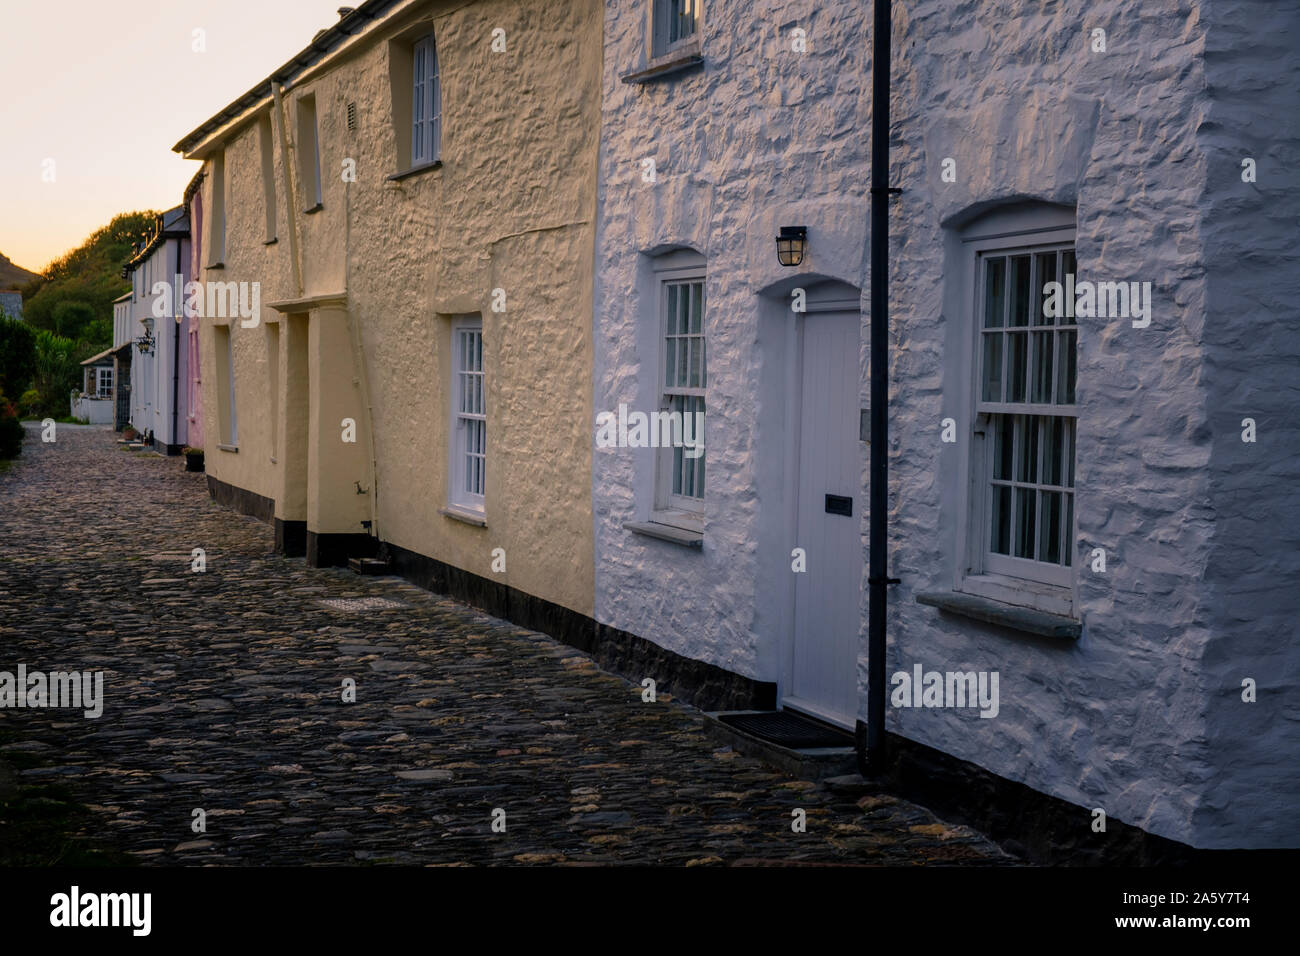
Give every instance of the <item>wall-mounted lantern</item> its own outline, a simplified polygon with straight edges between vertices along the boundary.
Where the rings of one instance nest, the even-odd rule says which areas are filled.
[[[144,318],[141,321],[145,329],[145,334],[135,339],[135,343],[136,347],[141,354],[149,354],[153,352],[155,341],[153,334],[154,322],[153,318]]]
[[[776,240],[778,261],[783,266],[797,266],[802,263],[807,245],[807,228],[803,226],[782,226]]]

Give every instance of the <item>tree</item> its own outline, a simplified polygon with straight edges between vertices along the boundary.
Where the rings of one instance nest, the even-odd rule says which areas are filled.
[[[69,392],[78,387],[81,371],[76,359],[76,342],[41,328],[35,335],[35,365],[34,386],[41,396],[41,413],[59,415],[66,414]]]
[[[85,328],[96,320],[96,309],[87,302],[75,300],[64,300],[53,307],[52,316],[55,334],[75,340],[84,338]]]
[[[105,320],[111,330],[113,300],[129,290],[131,284],[121,276],[123,267],[133,253],[133,244],[145,238],[154,229],[157,212],[148,211],[121,214],[113,218],[109,224],[97,230],[79,246],[50,263],[39,277],[24,288],[24,318],[35,329],[46,329],[63,336],[87,339],[101,350],[111,343],[111,332],[102,340],[90,337],[103,326],[87,327],[92,320]],[[90,308],[89,319],[85,318],[84,308]],[[59,308],[66,303],[68,307],[60,313]]]
[[[11,395],[20,395],[27,389],[35,372],[35,336],[32,330],[25,322],[11,318],[0,311],[0,393]]]

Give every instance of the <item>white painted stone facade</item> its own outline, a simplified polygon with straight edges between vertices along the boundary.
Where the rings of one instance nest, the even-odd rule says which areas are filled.
[[[188,238],[175,237],[161,240],[148,256],[139,262],[130,275],[133,291],[124,313],[129,317],[124,329],[117,328],[119,313],[115,306],[115,345],[118,333],[124,331],[133,342],[145,334],[144,318],[152,319],[154,344],[151,352],[142,352],[133,343],[131,355],[131,401],[130,423],[142,434],[151,432],[158,445],[185,446],[188,442],[188,354],[185,325],[178,326],[169,303],[168,314],[161,319],[155,315],[154,284],[162,282],[173,287],[178,269],[183,285],[190,280],[190,242]]]
[[[889,709],[888,729],[1079,806],[1082,829],[1098,806],[1110,817],[1198,847],[1298,846],[1300,831],[1290,813],[1300,788],[1300,722],[1281,700],[1297,691],[1294,582],[1300,572],[1297,428],[1286,401],[1297,363],[1296,269],[1297,17],[1292,4],[1163,3],[1155,16],[1131,2],[1023,4],[925,1],[895,5],[892,184],[905,190],[891,209],[890,573],[903,581],[890,592],[888,675],[920,663],[928,669],[999,672],[1000,714],[983,720],[975,710]],[[823,275],[863,291],[861,407],[866,407],[870,4],[830,2],[807,12],[785,4],[706,3],[701,37],[702,67],[641,86],[619,81],[646,64],[646,3],[614,0],[607,5],[596,283],[594,408],[655,407],[651,253],[689,246],[707,257],[709,404],[706,529],[699,553],[625,530],[648,511],[650,453],[595,449],[596,619],[756,680],[782,682],[790,583],[780,343],[789,288]],[[1075,613],[1084,627],[1077,643],[1025,637],[916,604],[917,592],[952,589],[958,576],[957,532],[970,428],[970,300],[957,275],[966,255],[956,230],[986,210],[1010,210],[1032,200],[1074,210],[1079,275],[1154,284],[1151,327],[1094,319],[1079,330]],[[773,239],[780,225],[809,226],[809,256],[798,270],[777,265]],[[1107,573],[1092,574],[1083,562],[1094,546],[1107,549]],[[1253,415],[1263,431],[1257,444],[1242,443],[1240,419]],[[866,718],[866,653],[859,660],[859,717]],[[1241,182],[1241,157],[1257,158],[1259,183]],[[1241,702],[1241,679],[1259,681],[1258,703]],[[958,443],[940,442],[942,418],[958,421]],[[793,28],[808,30],[808,53],[790,52]],[[655,158],[657,182],[642,182],[642,159]],[[1093,52],[1093,27],[1106,29],[1106,52]],[[865,557],[867,475],[859,493]],[[943,159],[955,159],[956,182],[941,180]]]
[[[700,34],[705,66],[651,84],[624,84],[619,77],[645,67],[647,59],[646,5],[638,0],[607,2],[595,330],[595,409],[656,408],[654,316],[650,254],[679,246],[705,255],[709,385],[705,543],[699,552],[629,532],[622,525],[645,517],[650,505],[650,451],[596,448],[593,479],[597,559],[596,618],[679,653],[761,681],[777,681],[791,584],[781,455],[786,434],[779,383],[790,287],[829,278],[865,289],[868,153],[867,6],[853,2],[823,4],[808,23],[817,28],[810,52],[794,53],[791,42],[795,16],[762,16],[752,3],[709,3]],[[809,255],[798,270],[778,265],[774,237],[782,225],[806,225],[810,231]],[[644,182],[642,159],[655,159],[655,183]]]

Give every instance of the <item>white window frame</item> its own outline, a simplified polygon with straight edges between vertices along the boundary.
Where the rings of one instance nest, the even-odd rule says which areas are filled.
[[[703,0],[652,0],[651,47],[650,53],[652,60],[668,56],[689,47],[697,47],[702,24],[701,7]],[[673,35],[680,27],[680,11],[691,11],[691,29],[689,33]]]
[[[965,358],[970,377],[966,398],[971,411],[962,520],[959,524],[959,561],[956,589],[1002,602],[1068,616],[1073,616],[1079,559],[1077,551],[1078,481],[1073,482],[1074,519],[1060,546],[1070,556],[1070,565],[1060,565],[990,552],[994,439],[991,416],[995,414],[1024,414],[1071,418],[1076,422],[1072,433],[1078,437],[1077,331],[1076,336],[1076,392],[1074,405],[1034,404],[1027,401],[1031,396],[1032,352],[1027,352],[1025,403],[983,402],[983,315],[985,263],[989,257],[1031,254],[1031,268],[1038,268],[1035,253],[1074,248],[1076,231],[1073,226],[1009,231],[963,241],[970,308]],[[1035,302],[1035,270],[1030,273],[1030,309],[1041,308],[1041,300]],[[1007,268],[1005,299],[1010,300],[1010,272]],[[1007,380],[1008,356],[1003,356],[1003,381]],[[1040,446],[1038,476],[1042,477],[1042,450]],[[1069,450],[1077,474],[1077,456]]]
[[[442,122],[440,74],[435,36],[431,33],[416,40],[411,47],[412,93],[411,108],[412,114],[411,167],[433,163],[441,158],[441,132]]]
[[[673,398],[697,398],[703,403],[707,430],[707,408],[708,306],[706,270],[698,254],[687,251],[666,256],[655,266],[656,352],[654,392],[656,411],[671,412]],[[668,447],[655,448],[653,522],[702,533],[707,491],[707,434],[704,452],[696,459],[685,458],[684,449]],[[698,339],[703,351],[701,359],[701,386],[667,384],[670,286],[686,290],[696,283],[700,284],[702,309]],[[674,490],[675,470],[687,464],[698,465],[702,487],[700,496],[678,494]]]
[[[449,507],[471,512],[480,516],[485,515],[486,469],[486,433],[487,429],[485,351],[482,320],[479,315],[454,318],[451,328],[450,432]],[[466,335],[477,342],[477,354],[467,364],[464,343]],[[473,384],[477,377],[477,390]]]
[[[112,396],[113,388],[113,368],[108,366],[100,366],[96,367],[97,373],[96,380],[97,388],[95,393],[97,398],[108,398]]]

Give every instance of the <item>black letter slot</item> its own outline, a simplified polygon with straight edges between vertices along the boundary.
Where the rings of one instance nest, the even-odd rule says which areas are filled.
[[[852,497],[826,494],[825,499],[825,513],[847,516],[852,516]]]

